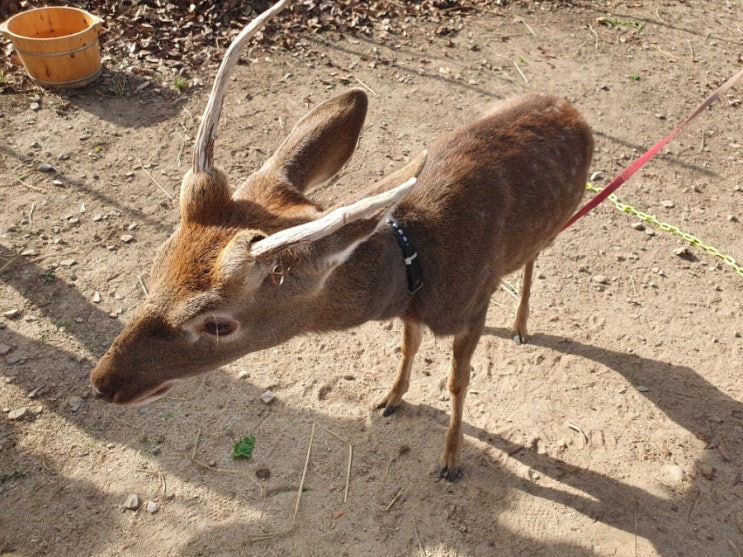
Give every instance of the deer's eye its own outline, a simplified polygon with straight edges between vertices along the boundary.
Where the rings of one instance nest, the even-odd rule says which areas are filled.
[[[215,337],[224,337],[229,335],[235,331],[236,327],[236,323],[232,321],[224,320],[216,318],[218,319],[211,319],[205,322],[203,326],[203,331]]]

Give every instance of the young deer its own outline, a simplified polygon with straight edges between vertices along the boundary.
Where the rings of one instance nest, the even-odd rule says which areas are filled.
[[[213,142],[228,78],[241,44],[267,18],[284,6],[282,1],[250,25],[231,46],[220,69],[196,140],[193,165],[182,181],[180,204],[181,223],[155,256],[148,298],[93,370],[90,383],[97,397],[120,404],[146,403],[161,397],[176,381],[213,369],[248,353],[271,347],[305,332],[347,329],[371,320],[403,318],[402,361],[391,389],[378,405],[386,417],[398,407],[408,387],[413,359],[420,344],[424,324],[436,335],[453,335],[453,354],[448,384],[452,399],[451,420],[437,474],[453,482],[460,475],[461,423],[472,354],[482,333],[489,300],[504,275],[525,267],[522,295],[514,327],[518,339],[525,339],[530,284],[535,257],[555,238],[582,198],[593,147],[591,131],[569,102],[534,93],[503,104],[491,114],[445,136],[407,166],[373,187],[374,195],[325,215],[303,192],[334,176],[353,153],[367,110],[367,96],[360,90],[348,90],[304,115],[270,159],[232,194],[225,175],[213,166]],[[407,272],[417,260],[426,283],[412,294]],[[409,252],[411,244],[399,243],[395,235],[405,236],[417,247],[417,256]],[[391,213],[403,232],[389,228],[386,219]]]

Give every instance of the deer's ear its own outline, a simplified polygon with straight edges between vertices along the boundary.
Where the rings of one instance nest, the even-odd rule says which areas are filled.
[[[266,238],[265,234],[256,230],[244,230],[237,233],[219,255],[217,266],[218,271],[227,282],[257,287],[265,276],[262,265],[257,266],[255,256],[251,253],[251,249],[255,243]]]
[[[263,165],[261,172],[268,174],[277,174],[282,180],[289,183],[301,193],[326,181],[336,174],[353,154],[366,114],[368,103],[367,95],[360,89],[351,89],[321,104],[300,119],[294,126],[289,135],[277,149],[273,156]]]

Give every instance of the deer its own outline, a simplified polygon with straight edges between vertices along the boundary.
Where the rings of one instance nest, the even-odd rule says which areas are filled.
[[[390,390],[375,406],[387,417],[399,408],[409,387],[413,362],[426,327],[435,335],[453,337],[448,383],[451,402],[450,422],[435,475],[452,482],[461,477],[462,418],[473,353],[483,332],[490,299],[504,276],[524,268],[520,300],[513,327],[515,341],[525,341],[533,267],[538,254],[551,244],[582,199],[593,151],[592,129],[568,100],[533,92],[502,102],[492,112],[441,137],[407,164],[369,187],[360,199],[329,211],[307,197],[308,191],[336,175],[353,154],[366,117],[368,99],[363,89],[351,88],[316,106],[299,120],[267,161],[234,191],[213,160],[217,126],[229,78],[243,42],[287,4],[282,0],[250,23],[231,43],[219,69],[194,142],[193,160],[180,185],[180,223],[155,254],[147,297],[91,372],[90,383],[94,397],[121,405],[140,405],[159,399],[176,383],[303,334],[345,330],[367,322],[399,318],[402,322],[401,360]]]

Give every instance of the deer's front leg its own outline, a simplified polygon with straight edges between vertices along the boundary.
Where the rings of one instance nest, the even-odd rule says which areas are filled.
[[[449,427],[447,432],[445,448],[437,472],[439,478],[446,477],[449,482],[456,481],[461,475],[461,453],[463,441],[462,424],[463,411],[467,387],[470,377],[471,358],[480,338],[484,325],[485,317],[483,313],[482,318],[465,333],[455,336],[453,342],[453,356],[448,381],[448,388],[451,394],[452,408]]]
[[[413,361],[421,343],[422,337],[422,325],[416,320],[408,318],[403,319],[404,328],[403,331],[402,354],[402,358],[397,375],[391,388],[387,395],[381,400],[377,406],[378,409],[384,409],[383,416],[389,416],[398,408],[403,396],[408,390],[410,381],[410,377]]]

